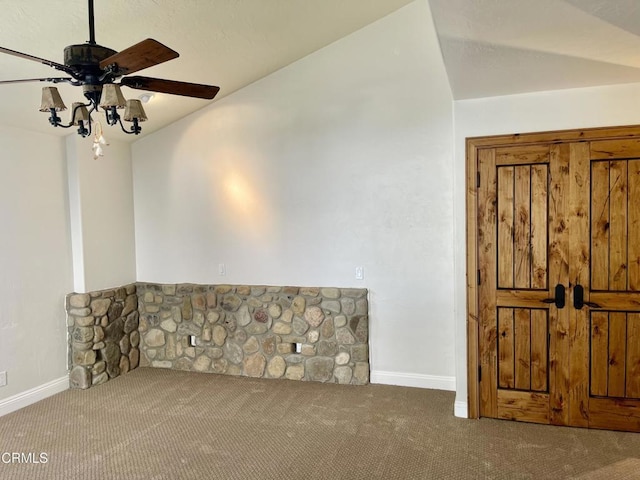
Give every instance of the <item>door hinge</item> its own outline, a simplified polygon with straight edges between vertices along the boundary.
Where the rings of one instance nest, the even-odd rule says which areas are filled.
[[[477,285],[480,285],[481,283],[481,273],[479,269],[477,271]]]
[[[478,369],[478,382],[481,382],[482,380],[482,368],[479,364]]]
[[[480,172],[477,172],[477,188],[480,188]]]

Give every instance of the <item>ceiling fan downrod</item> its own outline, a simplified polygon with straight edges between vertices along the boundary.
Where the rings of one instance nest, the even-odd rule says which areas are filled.
[[[95,31],[94,8],[94,0],[88,0],[88,5],[89,27],[89,31],[90,37],[88,43],[91,44],[96,44],[95,37]]]

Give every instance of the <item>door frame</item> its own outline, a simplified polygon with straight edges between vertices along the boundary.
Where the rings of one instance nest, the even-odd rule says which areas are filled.
[[[540,132],[476,137],[466,138],[466,183],[465,187],[466,197],[466,249],[467,261],[466,276],[467,314],[466,318],[467,356],[468,418],[479,418],[480,391],[479,386],[479,342],[478,297],[479,291],[477,281],[478,264],[477,251],[478,230],[477,219],[477,191],[478,177],[477,158],[478,150],[482,148],[492,148],[504,146],[550,144],[610,139],[625,139],[640,138],[640,124],[630,126],[604,127]]]

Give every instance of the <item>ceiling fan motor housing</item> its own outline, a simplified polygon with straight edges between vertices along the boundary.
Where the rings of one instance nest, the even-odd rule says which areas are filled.
[[[100,78],[103,73],[99,66],[101,61],[117,53],[115,50],[95,44],[86,43],[67,46],[64,50],[64,64],[74,69],[78,75],[73,75],[83,83],[94,84],[100,84],[104,83]]]
[[[86,43],[67,46],[64,50],[64,64],[70,67],[78,67],[95,66],[99,68],[98,66],[101,61],[117,53],[115,50],[95,44],[90,44]]]

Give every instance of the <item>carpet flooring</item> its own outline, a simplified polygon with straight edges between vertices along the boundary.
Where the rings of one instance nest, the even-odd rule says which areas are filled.
[[[349,386],[280,380],[267,380],[143,368],[86,391],[69,390],[0,418],[0,479],[90,479],[157,480],[204,479],[523,479],[640,479],[640,434],[545,426],[487,419],[467,420],[453,417],[453,392],[377,385]],[[26,462],[6,462],[8,453],[19,453]],[[44,453],[47,462],[33,463]]]

